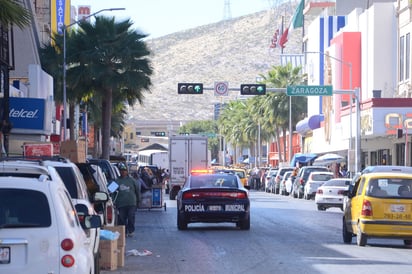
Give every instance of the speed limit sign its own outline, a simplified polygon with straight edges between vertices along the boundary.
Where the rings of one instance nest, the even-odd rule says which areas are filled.
[[[215,82],[214,84],[214,88],[215,96],[228,96],[228,82]]]

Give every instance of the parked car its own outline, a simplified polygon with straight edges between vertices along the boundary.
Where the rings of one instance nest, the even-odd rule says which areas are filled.
[[[344,208],[343,207],[344,195],[345,191],[347,191],[351,182],[351,178],[335,178],[326,182],[318,188],[315,197],[315,202],[317,206],[317,209],[323,211],[329,208],[336,207],[340,208],[343,212]]]
[[[120,175],[119,174],[121,173],[117,173],[115,169],[110,161],[106,159],[101,159],[91,158],[93,159],[88,159],[87,162],[98,165],[102,170],[106,177],[108,184],[109,184],[116,180]]]
[[[89,163],[75,163],[81,172],[86,183],[89,193],[93,194],[98,191],[106,193],[108,197],[107,201],[99,203],[94,204],[95,211],[102,216],[103,220],[103,224],[106,226],[112,226],[116,225],[116,209],[113,201],[110,195],[111,194],[108,189],[108,185],[107,180],[104,174],[99,166]]]
[[[365,246],[369,238],[390,238],[403,240],[406,245],[412,245],[412,230],[410,229],[412,220],[412,174],[396,172],[373,172],[363,174],[357,179],[353,188],[348,193],[349,200],[344,212],[342,230],[343,241],[346,243],[352,243],[352,237],[356,236],[357,245],[361,246]]]
[[[75,163],[70,162],[68,159],[61,159],[55,160],[44,160],[42,165],[54,167],[65,185],[76,207],[82,205],[83,205],[83,215],[93,215],[97,213],[94,208],[94,204],[107,202],[109,198],[105,192],[97,191],[92,195],[88,190],[87,185],[81,172]],[[95,260],[95,265],[99,265],[100,253],[99,255],[100,228],[94,228],[92,229],[87,229],[86,232],[89,236],[90,241],[92,242],[93,252]],[[101,223],[103,224],[104,221],[101,215]]]
[[[177,195],[177,226],[179,230],[186,230],[189,223],[200,222],[211,222],[215,223],[224,222],[234,222],[236,226],[243,230],[250,230],[250,210],[249,191],[245,188],[237,175],[225,172],[223,173],[213,173],[193,174],[188,177],[184,185]]]
[[[285,173],[284,180],[284,195],[290,195],[292,190],[293,182],[295,180],[296,176],[293,176],[293,170],[292,172],[288,173],[290,172]],[[286,174],[288,174],[287,178],[286,175]]]
[[[285,173],[289,171],[291,171],[290,172],[294,170],[294,167],[281,167],[283,168],[279,168],[278,172],[277,172],[275,177],[274,180],[273,186],[273,190],[272,192],[276,194],[280,194],[281,190],[281,182]]]
[[[301,167],[296,177],[293,182],[292,186],[291,193],[294,198],[302,198],[304,193],[304,187],[310,173],[314,171],[329,171],[327,167],[321,166],[304,166],[302,167]]]
[[[278,169],[270,169],[268,170],[267,170],[264,177],[265,177],[264,182],[265,192],[273,192],[274,190],[274,180],[278,172]]]
[[[324,171],[314,171],[309,174],[309,175],[307,180],[304,186],[304,191],[303,198],[307,200],[314,198],[316,193],[317,189],[327,181],[333,178],[334,178],[334,174],[332,172]]]
[[[99,229],[102,221],[98,215],[89,215],[77,210],[64,184],[53,167],[47,167],[27,162],[18,162],[1,162],[0,175],[0,273],[99,273],[99,266],[92,251],[94,244],[84,230],[89,231]]]

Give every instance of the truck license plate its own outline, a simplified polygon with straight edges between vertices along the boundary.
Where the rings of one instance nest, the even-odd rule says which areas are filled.
[[[0,264],[9,264],[10,262],[10,248],[8,247],[0,247]]]

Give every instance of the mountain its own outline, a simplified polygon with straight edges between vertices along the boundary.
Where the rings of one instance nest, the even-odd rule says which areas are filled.
[[[260,74],[266,75],[272,66],[280,65],[280,48],[273,49],[269,48],[274,33],[278,26],[279,18],[275,18],[276,10],[268,10],[183,31],[146,41],[152,52],[151,60],[153,69],[151,93],[145,93],[144,106],[136,105],[129,109],[129,122],[144,120],[165,120],[184,121],[214,119],[214,104],[223,103],[240,98],[240,91],[229,91],[229,96],[214,96],[214,82],[225,81],[229,83],[229,88],[239,88],[241,84],[255,83]],[[210,88],[213,90],[204,90],[203,95],[178,95],[176,85],[180,82],[194,82],[203,83],[204,88]],[[289,41],[286,49],[291,52],[299,52],[300,44]],[[298,41],[300,37],[297,30],[293,40]]]

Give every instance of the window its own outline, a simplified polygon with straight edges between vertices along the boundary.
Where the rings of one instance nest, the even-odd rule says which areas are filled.
[[[399,50],[399,81],[403,81],[404,79],[404,75],[405,57],[405,37],[403,36],[400,37]]]
[[[406,34],[405,49],[405,79],[409,79],[410,77],[410,33],[408,33]]]
[[[47,197],[41,192],[33,190],[11,189],[0,189],[0,227],[12,227],[16,228],[33,227],[49,227],[51,224],[51,215]]]

